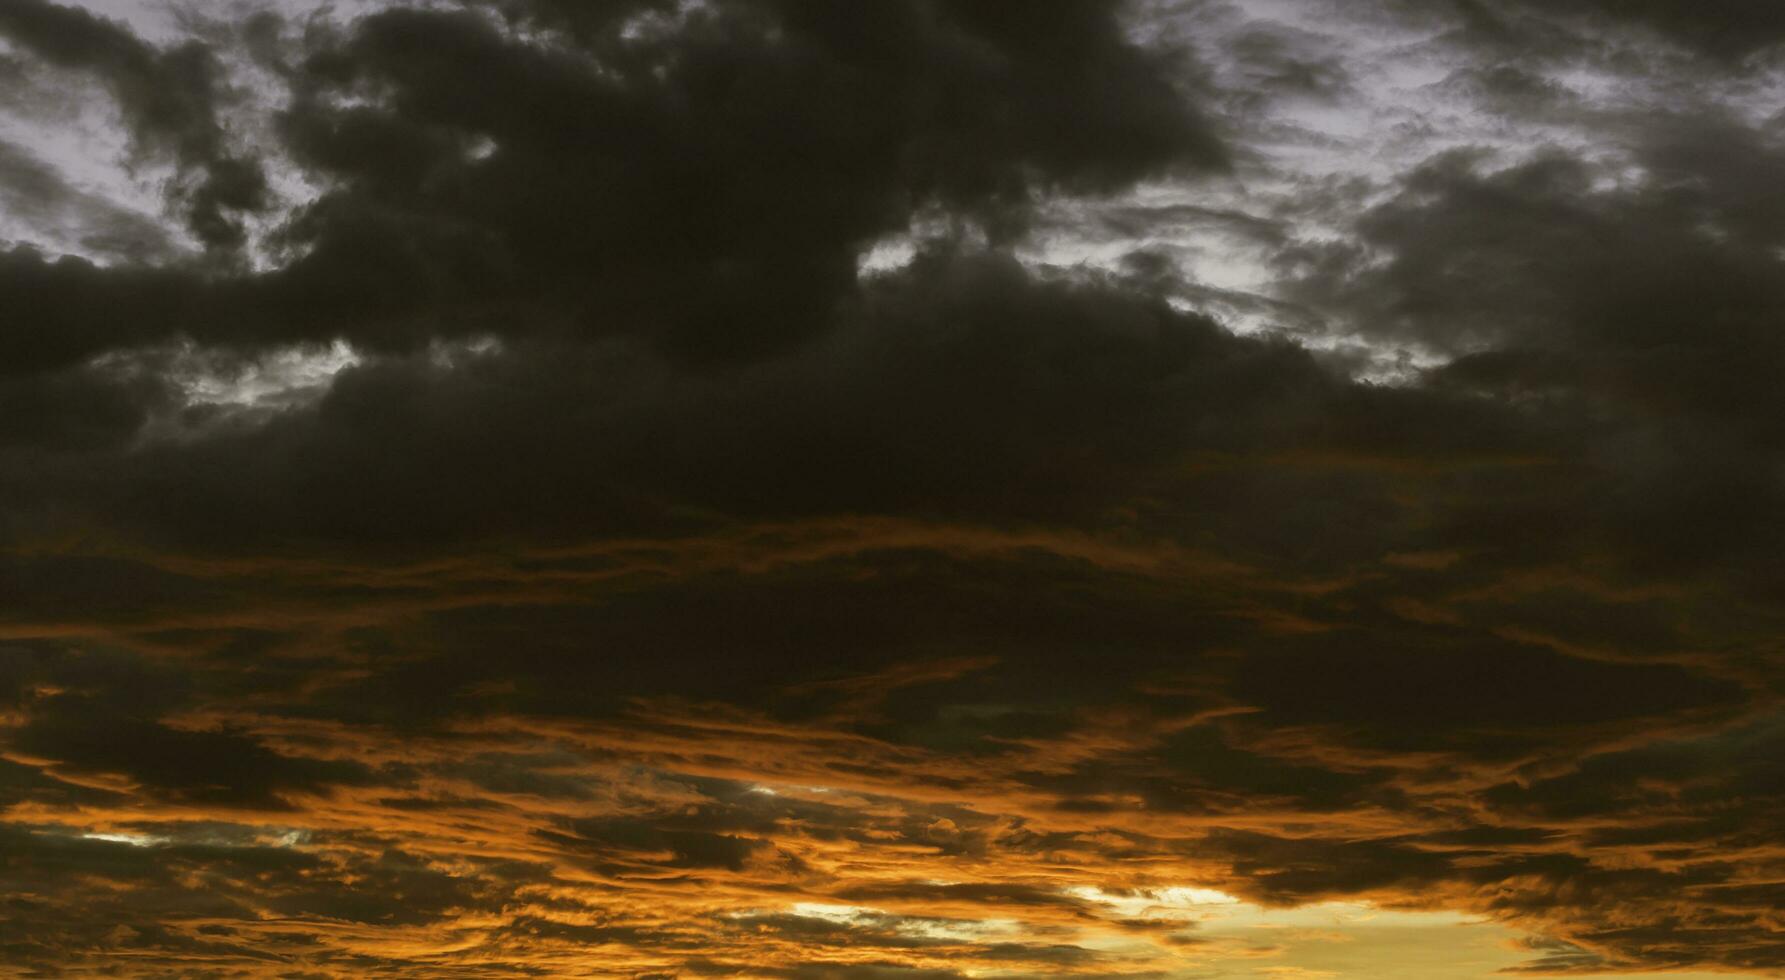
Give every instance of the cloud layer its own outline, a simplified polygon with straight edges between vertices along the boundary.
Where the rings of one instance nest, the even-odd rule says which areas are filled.
[[[728,976],[828,980],[953,980],[960,977],[1484,977],[1492,972],[1781,974],[1785,433],[1773,389],[1785,368],[1780,19],[1749,4],[1193,2],[479,2],[180,10],[152,29],[143,9],[16,0],[1,10],[0,192],[0,638],[0,969],[21,976]]]

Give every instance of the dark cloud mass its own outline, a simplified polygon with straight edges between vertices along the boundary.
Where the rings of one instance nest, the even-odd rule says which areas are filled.
[[[14,0],[0,10],[0,34],[50,66],[89,74],[109,88],[139,153],[170,154],[183,172],[192,171],[191,180],[177,191],[193,234],[208,247],[226,249],[241,245],[243,232],[236,214],[261,207],[266,193],[265,179],[257,160],[230,154],[218,117],[219,67],[209,48],[195,41],[158,51],[122,25],[77,8],[65,7],[46,0]]]
[[[491,0],[216,5],[0,0],[0,976],[554,976],[929,980],[977,977],[1474,979],[1504,973],[1785,976],[1785,411],[1785,140],[1785,23],[1767,3],[871,0]]]

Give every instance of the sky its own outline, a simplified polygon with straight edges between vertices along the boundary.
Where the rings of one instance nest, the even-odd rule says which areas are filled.
[[[1482,980],[1496,976],[1785,977],[1785,6],[1741,0],[0,0],[0,977],[580,977],[781,980]]]

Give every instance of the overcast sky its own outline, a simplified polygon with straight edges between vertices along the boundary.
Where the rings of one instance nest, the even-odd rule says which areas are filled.
[[[984,978],[1481,980],[1501,973],[1785,977],[1785,5],[1749,0],[339,0],[0,0],[0,976]]]

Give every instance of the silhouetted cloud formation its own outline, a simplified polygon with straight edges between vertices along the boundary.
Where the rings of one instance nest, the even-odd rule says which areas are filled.
[[[0,966],[26,976],[761,976],[808,980],[941,980],[966,976],[1459,978],[1511,973],[1781,972],[1785,425],[1774,390],[1785,369],[1780,20],[1763,5],[1471,2],[808,0],[479,0],[149,11],[144,4],[0,4],[0,219],[0,714]]]

